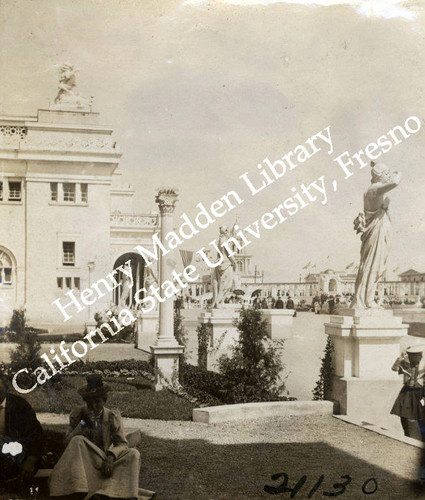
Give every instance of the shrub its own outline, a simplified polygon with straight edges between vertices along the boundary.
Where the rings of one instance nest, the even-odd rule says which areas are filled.
[[[198,366],[205,370],[207,369],[208,351],[209,340],[212,326],[210,321],[209,323],[203,323],[197,327],[198,349]]]
[[[236,324],[239,334],[239,340],[231,349],[231,356],[223,355],[219,360],[219,373],[224,377],[223,398],[227,403],[242,403],[260,401],[282,400],[287,398],[282,396],[285,386],[281,379],[281,373],[284,367],[281,357],[281,351],[284,341],[270,341],[267,336],[267,322],[262,319],[261,311],[254,308],[242,310],[239,320]]]
[[[187,393],[193,396],[204,405],[213,406],[225,404],[224,394],[225,394],[226,381],[223,376],[218,373],[206,370],[199,367],[184,363],[180,363],[179,368],[179,381]]]
[[[33,386],[34,380],[33,371],[42,364],[40,353],[41,345],[34,330],[27,327],[26,324],[27,320],[24,309],[13,310],[12,318],[10,322],[8,335],[11,342],[18,344],[10,355],[10,364],[3,366],[5,373],[13,374],[24,368],[28,370],[28,373],[21,373],[21,383],[24,388]]]
[[[144,372],[153,373],[153,366],[147,361],[129,359],[131,360],[109,361],[77,362],[72,364],[70,368],[65,371],[64,374],[75,372],[80,373],[89,373],[98,371],[104,374],[115,374],[128,376],[128,372],[135,372],[139,373]]]
[[[323,356],[320,370],[319,379],[313,391],[313,400],[322,400],[327,399],[330,395],[333,374],[334,374],[333,360],[333,356],[334,346],[332,340],[330,336],[328,336],[327,342],[325,347],[324,356]]]
[[[40,342],[35,331],[26,326],[27,319],[23,309],[15,310],[14,309],[9,328],[10,329],[9,336],[10,340],[18,345],[11,353],[11,361],[10,363],[12,371],[17,371],[23,368],[28,368],[29,370],[33,370],[41,365],[40,351],[41,347]]]
[[[183,354],[180,356],[180,360],[183,361],[187,358],[187,348],[188,338],[187,333],[183,325],[183,318],[180,312],[180,309],[176,308],[174,310],[174,335],[179,344],[185,347]]]

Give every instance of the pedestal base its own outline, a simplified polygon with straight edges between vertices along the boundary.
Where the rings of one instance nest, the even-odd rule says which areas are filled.
[[[178,386],[179,356],[184,352],[184,347],[170,342],[167,346],[166,342],[162,345],[149,346],[154,357],[155,365],[155,392],[169,387],[173,387]]]
[[[396,380],[379,380],[352,378],[344,378],[334,377],[332,382],[331,393],[327,398],[337,403],[337,413],[354,417],[359,420],[370,423],[376,424],[388,430],[396,432],[401,432],[400,418],[390,414],[393,405],[396,398],[402,387],[402,379]]]
[[[273,340],[285,339],[286,338],[291,338],[293,334],[291,327],[293,323],[293,319],[295,311],[294,309],[266,309],[261,311],[263,318],[267,320],[267,327],[268,337]]]
[[[330,316],[330,323],[325,323],[325,333],[331,336],[335,347],[335,375],[346,378],[355,377],[378,379],[399,379],[398,374],[390,369],[400,353],[400,340],[407,335],[408,325],[402,324],[402,318],[393,316],[391,310],[376,310],[354,311],[352,316]]]
[[[207,358],[207,370],[218,371],[217,360],[224,354],[229,354],[233,345],[239,340],[239,333],[235,325],[235,320],[239,319],[239,311],[234,309],[211,309],[202,313],[198,318],[198,323],[211,323],[212,328],[209,342],[209,346]]]
[[[220,344],[220,347],[226,347],[234,344],[235,341],[239,339],[239,333],[234,323],[239,317],[239,312],[234,309],[211,309],[204,312],[203,311],[197,320],[201,323],[211,322],[212,328],[212,336],[210,340],[211,347],[216,347]]]
[[[334,376],[332,382],[331,393],[326,395],[326,399],[331,399],[339,404],[340,413],[383,426],[399,425],[398,419],[389,414],[396,397],[402,386],[402,379],[397,372],[391,370],[393,364],[400,353],[400,341],[407,337],[407,325],[402,324],[402,318],[393,316],[392,311],[379,309],[367,310],[346,310],[345,316],[331,316],[329,323],[325,323],[325,332],[332,337],[335,350],[333,358],[334,364]]]
[[[159,325],[159,316],[158,312],[150,313],[140,314],[137,319],[136,333],[135,346],[138,349],[150,352],[150,347],[156,343],[158,337]]]

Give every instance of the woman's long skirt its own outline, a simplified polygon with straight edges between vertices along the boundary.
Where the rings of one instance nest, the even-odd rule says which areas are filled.
[[[105,452],[98,447],[84,436],[74,436],[71,440],[63,454],[53,470],[50,479],[50,496],[66,496],[75,493],[86,493],[85,500],[87,500],[96,494],[103,495],[114,498],[138,499],[138,488],[140,463],[140,455],[137,450],[130,448],[120,455],[115,462],[111,478],[102,477],[101,468],[106,456]]]

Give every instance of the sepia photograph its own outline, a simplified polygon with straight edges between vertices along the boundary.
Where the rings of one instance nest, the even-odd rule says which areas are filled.
[[[425,4],[420,0],[0,0],[0,500],[247,500],[327,498],[397,500],[425,498]]]

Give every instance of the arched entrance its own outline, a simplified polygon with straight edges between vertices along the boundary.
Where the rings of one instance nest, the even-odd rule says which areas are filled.
[[[3,327],[9,323],[13,310],[17,306],[18,288],[18,276],[16,260],[12,252],[4,246],[0,245],[0,301],[1,305],[0,312],[0,326]]]
[[[14,266],[12,254],[7,250],[3,247],[0,247],[0,287],[9,287],[13,285],[14,279]]]
[[[337,283],[336,279],[333,278],[329,280],[328,291],[331,292],[336,292],[337,290]]]
[[[124,267],[127,261],[130,261],[130,268],[131,266],[133,284],[132,291],[126,301],[126,305],[130,307],[134,306],[134,295],[136,291],[143,287],[144,279],[144,260],[139,253],[125,253],[116,260],[113,267],[115,269],[120,266]],[[114,305],[118,305],[121,297],[123,286],[113,289],[113,301]],[[116,274],[116,281],[123,283],[123,274],[119,269]]]

